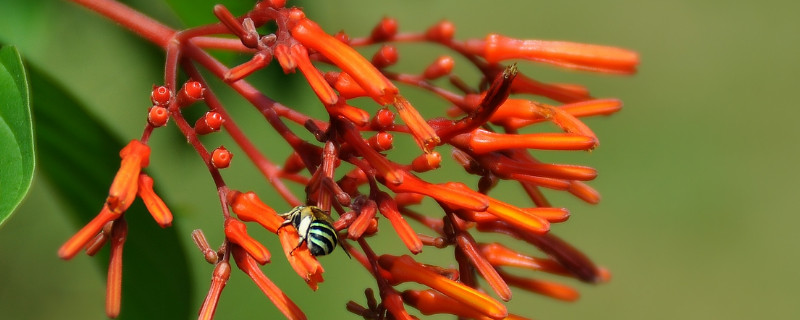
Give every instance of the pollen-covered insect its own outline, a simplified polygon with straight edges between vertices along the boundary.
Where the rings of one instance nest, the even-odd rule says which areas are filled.
[[[322,210],[315,206],[304,206],[300,205],[287,212],[279,215],[286,218],[279,228],[292,224],[299,234],[299,242],[292,252],[301,246],[304,240],[311,254],[315,256],[327,255],[333,251],[337,245],[338,239],[337,233],[333,226],[333,222],[329,216]]]

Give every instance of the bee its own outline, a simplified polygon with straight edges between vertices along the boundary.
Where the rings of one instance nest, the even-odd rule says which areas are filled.
[[[335,249],[338,241],[338,237],[331,218],[321,209],[315,206],[304,206],[300,205],[287,212],[279,215],[286,218],[279,228],[282,228],[290,224],[294,226],[299,235],[299,242],[292,252],[301,246],[303,242],[306,242],[310,253],[315,256],[327,255]]]

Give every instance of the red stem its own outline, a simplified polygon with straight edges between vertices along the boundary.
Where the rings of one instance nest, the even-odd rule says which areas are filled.
[[[118,23],[151,42],[165,49],[172,38],[175,35],[176,31],[145,15],[119,2],[108,0],[70,0],[98,13]]]
[[[210,89],[206,89],[204,97],[205,103],[216,112],[220,113],[225,120],[223,125],[227,132],[257,167],[281,196],[292,206],[296,206],[301,203],[291,192],[286,186],[280,178],[280,170],[268,159],[264,156],[246,136],[241,130],[216,96]],[[190,76],[197,81],[201,82],[205,88],[209,88],[202,76],[194,66],[186,63],[184,68]]]

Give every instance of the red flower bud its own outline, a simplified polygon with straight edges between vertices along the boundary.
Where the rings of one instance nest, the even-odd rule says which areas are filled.
[[[220,131],[221,127],[224,122],[224,119],[220,113],[212,111],[209,111],[203,116],[199,118],[196,122],[194,127],[195,133],[199,135],[203,135]]]
[[[166,106],[170,102],[172,98],[172,92],[165,86],[155,86],[154,84],[151,94],[151,100],[154,105],[162,106]]]
[[[443,20],[430,27],[425,33],[425,38],[432,41],[441,42],[446,42],[450,41],[453,37],[455,32],[455,27],[453,23],[447,20]]]
[[[222,169],[227,168],[230,164],[233,155],[223,146],[217,148],[212,152],[211,163],[215,168]]]
[[[424,172],[439,168],[441,161],[441,156],[438,152],[434,151],[429,153],[425,153],[415,158],[412,162],[411,167],[413,171],[418,172]]]
[[[183,107],[190,105],[199,100],[203,99],[205,89],[201,83],[197,81],[186,81],[180,90],[179,89],[177,101],[178,106]]]
[[[376,68],[381,69],[396,64],[399,58],[397,48],[393,45],[384,45],[375,53],[372,59],[372,63]]]
[[[390,128],[394,125],[395,114],[387,108],[384,107],[378,110],[375,115],[372,119],[372,128],[376,130],[384,130]]]
[[[455,63],[453,58],[449,56],[440,56],[435,62],[431,64],[425,69],[423,73],[423,78],[431,80],[436,79],[440,77],[445,76],[451,73],[453,69]]]
[[[387,18],[385,17],[378,23],[372,31],[370,36],[370,40],[374,42],[380,42],[389,40],[394,37],[397,32],[398,26],[396,19],[392,18]]]
[[[393,135],[388,132],[378,132],[377,134],[369,138],[367,142],[375,151],[381,152],[392,149]]]
[[[168,110],[164,107],[156,105],[150,108],[148,112],[148,123],[155,127],[161,127],[166,125],[169,119],[169,114]]]

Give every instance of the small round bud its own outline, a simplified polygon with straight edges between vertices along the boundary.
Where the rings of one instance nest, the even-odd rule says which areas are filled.
[[[205,90],[200,82],[196,81],[187,81],[184,85],[182,89],[183,93],[188,97],[192,99],[197,100],[203,99],[203,94]]]
[[[418,172],[425,172],[434,169],[439,168],[441,161],[441,156],[438,152],[434,151],[432,152],[423,154],[419,156],[412,161],[412,170]]]
[[[334,35],[334,39],[335,38],[343,43],[348,44],[349,44],[351,39],[350,38],[348,34],[343,31],[339,31]]]
[[[393,138],[393,134],[386,132],[379,132],[374,136],[369,138],[367,141],[370,146],[377,151],[380,152],[388,150],[392,148]]]
[[[172,92],[165,86],[154,86],[151,95],[151,100],[154,105],[165,106],[171,101],[172,97]]]
[[[213,111],[208,111],[203,117],[199,118],[195,124],[195,132],[199,135],[203,135],[219,131],[221,127],[224,122],[224,119],[221,114]]]
[[[233,155],[223,146],[221,146],[216,149],[212,152],[211,162],[214,167],[220,169],[227,168],[230,164]]]
[[[455,63],[452,57],[448,56],[443,56],[438,58],[435,62],[428,66],[423,73],[423,77],[430,80],[435,79],[447,75],[451,73]]]
[[[447,20],[443,20],[428,29],[425,34],[425,37],[430,40],[440,42],[450,41],[453,37],[455,32],[455,27],[453,23]]]
[[[373,125],[378,129],[385,129],[390,127],[394,125],[395,115],[392,111],[387,108],[380,108],[376,113],[372,120]]]
[[[396,47],[392,45],[384,45],[376,52],[372,59],[372,62],[375,67],[381,69],[390,66],[394,64],[398,61],[398,52]]]
[[[148,122],[154,127],[161,127],[166,125],[169,118],[169,114],[168,110],[164,107],[156,105],[150,108],[148,114]]]
[[[397,32],[398,26],[397,20],[393,18],[383,18],[376,26],[372,31],[370,37],[371,41],[379,42],[388,40],[394,37]]]

